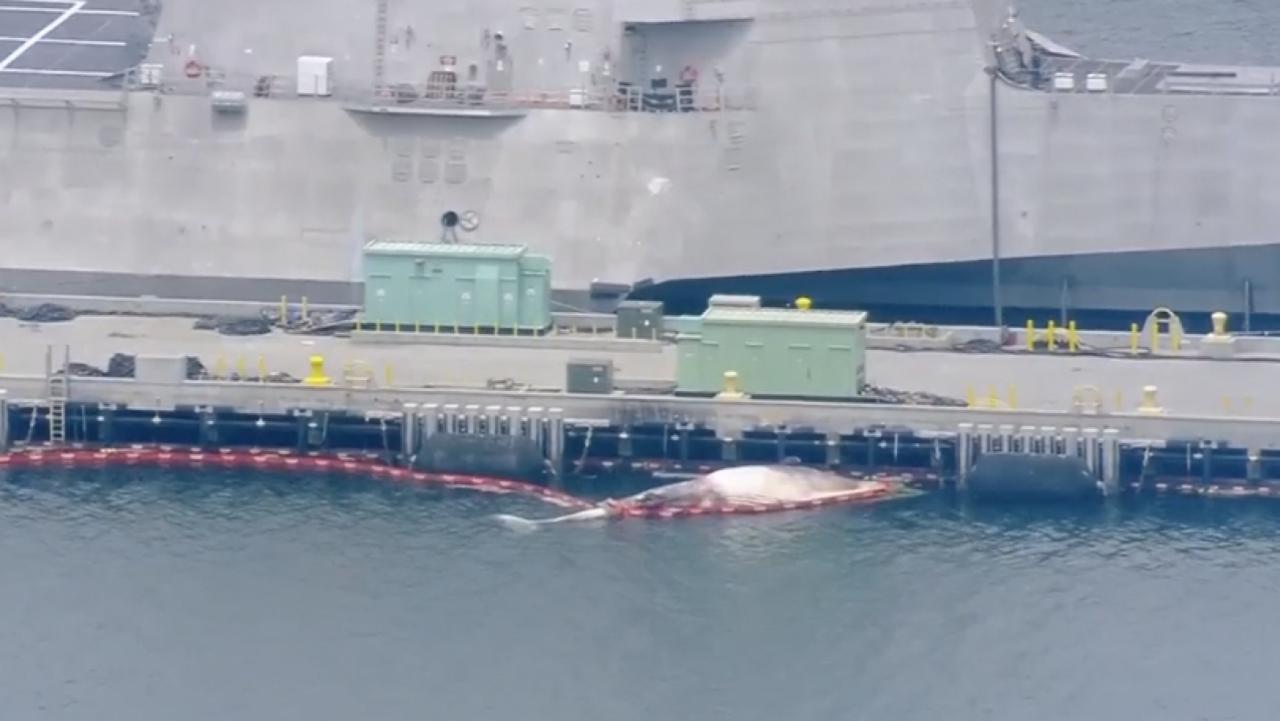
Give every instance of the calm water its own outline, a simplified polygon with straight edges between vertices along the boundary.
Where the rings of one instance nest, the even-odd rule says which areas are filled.
[[[1017,0],[1023,18],[1029,26],[1086,55],[1116,58],[1145,57],[1152,59],[1208,63],[1280,65],[1280,3],[1275,0]]]
[[[1280,647],[1280,506],[1166,501],[1135,508],[965,510],[937,496],[877,507],[765,518],[621,523],[512,535],[485,518],[493,512],[548,513],[533,500],[399,488],[387,482],[258,474],[114,470],[75,472],[12,472],[0,481],[0,698],[4,718],[145,721],[253,719],[469,719],[639,720],[939,719],[1220,721],[1275,718],[1264,679]]]

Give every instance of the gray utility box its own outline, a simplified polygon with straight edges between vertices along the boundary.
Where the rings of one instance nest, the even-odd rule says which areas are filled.
[[[179,384],[186,381],[188,362],[186,356],[138,355],[135,360],[135,370],[134,377],[136,381],[146,383],[171,384]]]
[[[608,394],[614,391],[614,368],[611,360],[572,360],[567,365],[566,391],[570,393],[593,394]]]
[[[663,331],[663,319],[664,307],[661,301],[625,301],[619,304],[616,314],[616,333],[618,338],[629,339],[657,340],[661,338]]]

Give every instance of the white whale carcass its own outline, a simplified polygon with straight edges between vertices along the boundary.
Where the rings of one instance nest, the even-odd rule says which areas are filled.
[[[530,529],[541,525],[625,517],[667,517],[777,512],[841,504],[867,502],[897,497],[905,492],[900,483],[879,479],[857,479],[829,472],[797,466],[742,466],[717,471],[693,479],[659,487],[622,499],[608,499],[589,509],[549,519],[531,520],[509,515],[498,515],[496,519],[513,528]]]

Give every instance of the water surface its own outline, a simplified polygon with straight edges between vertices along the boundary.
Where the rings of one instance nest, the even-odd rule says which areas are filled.
[[[1279,648],[1280,512],[1267,504],[1156,502],[1135,507],[969,509],[937,496],[891,505],[782,516],[661,522],[632,521],[514,536],[486,518],[492,513],[553,514],[533,500],[406,488],[379,481],[262,474],[115,469],[9,472],[0,482],[0,704],[5,718],[145,721],[251,719],[521,719],[592,720],[960,719],[1182,721],[1274,718],[1262,680]]]

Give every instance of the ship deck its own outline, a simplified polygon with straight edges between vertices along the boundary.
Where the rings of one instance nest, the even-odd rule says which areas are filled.
[[[151,42],[152,28],[141,0],[0,0],[0,87],[83,89],[101,88],[137,62]]]

